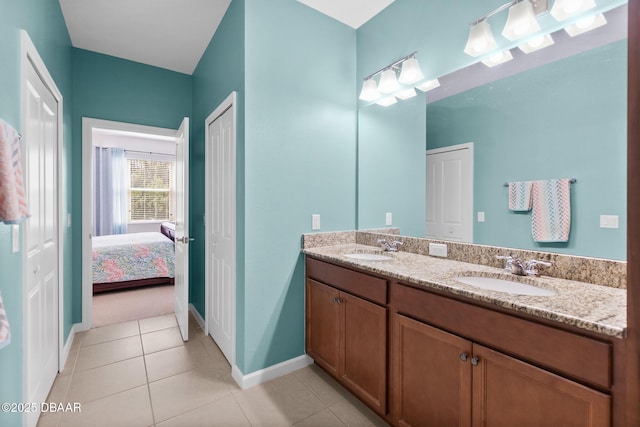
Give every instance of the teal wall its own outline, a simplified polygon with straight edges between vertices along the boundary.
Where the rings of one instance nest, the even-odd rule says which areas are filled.
[[[541,250],[623,260],[626,256],[626,142],[627,41],[623,40],[476,88],[427,105],[427,148],[431,149],[474,141],[474,211],[486,212],[486,223],[474,222],[474,243]],[[531,214],[514,213],[507,210],[508,192],[503,182],[552,178],[575,177],[579,181],[572,186],[572,225],[569,242],[560,244],[534,243],[531,237]],[[620,229],[600,229],[598,220],[601,214],[620,215]]]
[[[70,212],[72,197],[69,190],[71,181],[70,170],[65,166],[69,164],[71,153],[71,119],[73,110],[71,76],[71,44],[58,3],[46,0],[34,0],[19,2],[0,0],[0,55],[3,59],[0,64],[0,117],[21,131],[20,29],[26,29],[63,96],[64,105],[63,116],[63,167],[66,172],[63,177],[65,184],[63,191],[66,203],[66,210]],[[11,227],[0,223],[0,288],[11,326],[12,340],[10,345],[0,351],[0,402],[23,402],[22,392],[23,327],[22,268],[22,252],[11,254]],[[65,298],[65,304],[69,302],[72,295],[72,282],[71,255],[72,245],[71,232],[67,229],[64,233],[64,282],[62,286]],[[10,426],[21,425],[21,414],[0,413],[0,425]],[[69,332],[72,324],[71,304],[66,304],[63,315],[65,322],[65,339]]]
[[[80,323],[82,319],[82,251],[81,243],[82,225],[82,118],[86,117],[174,129],[178,129],[183,117],[190,117],[192,105],[191,86],[191,76],[139,63],[75,48],[73,52],[73,156],[72,160],[74,177],[72,191],[75,196],[73,206],[73,238],[76,243],[73,250],[74,267],[73,274],[73,323]]]
[[[354,30],[294,0],[246,0],[245,43],[245,238],[244,319],[237,323],[243,325],[243,342],[238,345],[238,366],[245,374],[304,354],[304,264],[300,249],[301,233],[311,232],[311,214],[321,214],[322,231],[353,229],[355,225],[356,103],[356,35]]]
[[[191,236],[205,236],[203,216],[205,212],[205,120],[234,90],[237,94],[236,117],[237,126],[236,146],[237,228],[237,266],[236,270],[237,290],[237,319],[238,343],[243,342],[241,322],[243,318],[244,272],[244,115],[244,69],[245,65],[244,54],[244,0],[233,0],[230,5],[221,23],[193,74],[193,112],[190,165],[191,174],[190,187],[191,194],[190,213]],[[190,300],[202,316],[205,317],[205,250],[204,239],[196,239],[190,246]]]

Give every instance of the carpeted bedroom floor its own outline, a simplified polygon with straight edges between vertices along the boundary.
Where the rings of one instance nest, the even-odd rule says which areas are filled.
[[[93,319],[92,328],[100,327],[133,320],[144,319],[174,312],[174,286],[170,285],[161,285],[159,286],[149,286],[141,288],[118,291],[112,291],[95,294],[93,298]]]

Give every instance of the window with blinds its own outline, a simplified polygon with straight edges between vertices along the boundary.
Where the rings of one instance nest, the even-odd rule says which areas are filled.
[[[128,159],[129,177],[129,222],[144,221],[174,220],[175,198],[175,162],[171,161],[140,159]]]

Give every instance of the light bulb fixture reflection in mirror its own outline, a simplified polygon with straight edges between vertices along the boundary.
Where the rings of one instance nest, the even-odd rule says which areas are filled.
[[[413,56],[408,59],[402,63],[402,67],[401,72],[399,78],[399,82],[406,85],[411,85],[424,79],[424,76],[421,70],[418,60]]]
[[[396,97],[401,100],[406,100],[415,97],[417,94],[414,88],[410,88],[401,91],[395,94]]]
[[[377,104],[386,107],[397,103],[397,100],[395,96],[390,96],[383,98],[375,103]]]
[[[596,4],[594,0],[555,0],[553,6],[550,11],[550,14],[558,21],[562,21],[582,13],[588,10],[595,8]]]
[[[554,44],[552,37],[548,34],[544,35],[540,35],[533,38],[529,40],[523,44],[518,46],[520,50],[527,54],[544,48]]]
[[[473,57],[476,57],[497,47],[497,45],[488,22],[484,19],[471,26],[467,43],[465,47],[464,52]]]
[[[607,23],[606,19],[603,14],[598,14],[590,16],[581,19],[575,23],[565,27],[565,32],[572,37],[576,36],[605,25]]]
[[[513,59],[513,57],[509,50],[499,52],[492,55],[487,59],[482,61],[482,63],[489,67],[493,67],[498,65],[509,61]]]
[[[361,92],[359,98],[364,101],[369,101],[367,102],[373,101],[377,99],[381,96],[378,90],[376,82],[372,77],[368,79],[364,80]]]
[[[509,9],[507,21],[501,34],[508,40],[513,41],[522,38],[540,31],[540,26],[536,19],[532,3],[528,0],[524,0],[511,6]]]
[[[389,94],[399,89],[400,88],[395,71],[391,68],[383,71],[380,77],[380,81],[378,86],[378,90],[383,93]]]
[[[434,79],[432,80],[426,81],[416,86],[416,88],[424,92],[434,89],[440,86],[440,83],[438,79]]]

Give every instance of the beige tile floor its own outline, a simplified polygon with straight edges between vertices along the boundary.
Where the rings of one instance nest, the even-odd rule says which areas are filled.
[[[248,426],[303,426],[307,427],[386,426],[384,422],[325,373],[313,365],[247,390],[241,390],[232,379],[230,366],[211,338],[206,336],[194,320],[190,318],[190,339],[186,344],[182,341],[173,314],[93,329],[76,335],[65,369],[56,378],[48,399],[49,403],[81,403],[81,413],[43,413],[38,424],[42,427],[57,426],[161,427],[206,426],[241,427]]]

